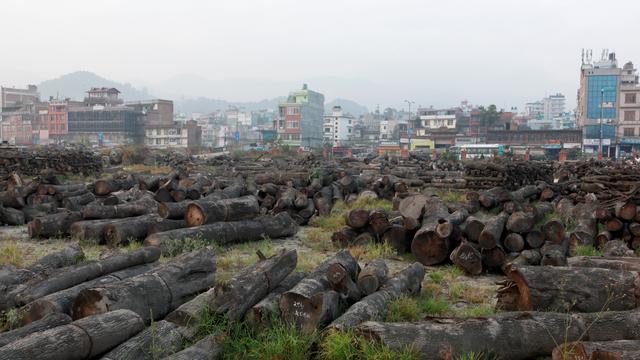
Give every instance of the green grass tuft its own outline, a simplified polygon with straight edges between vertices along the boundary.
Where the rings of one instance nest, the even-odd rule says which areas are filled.
[[[24,264],[24,254],[22,250],[18,245],[17,241],[13,240],[10,240],[5,242],[0,248],[0,265],[13,265],[17,267],[22,267]]]
[[[466,196],[465,194],[449,190],[438,190],[440,191],[436,191],[436,195],[444,202],[449,203],[461,202],[466,201]]]
[[[429,278],[435,283],[438,284],[442,283],[442,282],[444,279],[444,274],[440,271],[433,271],[428,273]]]
[[[388,305],[387,310],[386,317],[386,321],[394,322],[411,321],[418,321],[422,316],[416,299],[411,298],[407,297],[403,297],[393,301]]]
[[[449,310],[449,303],[445,299],[437,298],[423,298],[418,301],[418,305],[421,311],[425,314],[429,316],[440,316],[446,314]]]
[[[576,256],[603,256],[603,251],[594,247],[595,246],[589,245],[577,245],[575,250],[576,254]]]
[[[495,308],[488,304],[479,304],[475,305],[468,306],[461,310],[454,313],[455,316],[464,318],[469,317],[482,317],[492,315],[496,313]]]
[[[417,354],[407,349],[400,352],[394,352],[387,347],[376,342],[368,341],[362,337],[356,335],[351,331],[340,332],[334,331],[327,335],[320,344],[319,357],[322,360],[342,360],[346,359],[351,360],[418,360]]]

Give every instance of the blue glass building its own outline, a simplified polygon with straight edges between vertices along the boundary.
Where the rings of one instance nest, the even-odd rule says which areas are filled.
[[[587,79],[587,91],[586,96],[587,104],[587,119],[601,119],[601,103],[608,103],[617,104],[618,85],[618,75],[590,75]],[[602,119],[616,119],[617,115],[615,105],[612,107],[606,107],[606,104],[603,110],[602,108]],[[604,89],[604,97],[602,94],[602,89]]]

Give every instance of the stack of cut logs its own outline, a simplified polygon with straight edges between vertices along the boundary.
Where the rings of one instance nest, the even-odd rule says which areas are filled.
[[[88,149],[81,147],[63,147],[51,146],[25,149],[14,147],[2,146],[0,149],[0,176],[16,171],[26,175],[38,175],[44,170],[49,170],[58,173],[69,173],[89,175],[99,173],[102,169],[102,160],[100,156]]]

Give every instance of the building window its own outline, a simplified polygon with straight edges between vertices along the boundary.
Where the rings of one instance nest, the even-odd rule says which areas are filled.
[[[287,128],[299,128],[299,122],[297,121],[287,121]]]
[[[297,107],[287,107],[287,115],[298,115],[299,113],[299,108]]]
[[[636,102],[636,93],[626,93],[625,96],[625,103],[628,104],[635,104]]]
[[[624,121],[635,121],[635,111],[624,111]],[[629,95],[628,93],[627,95]]]
[[[635,136],[635,128],[623,128],[625,138],[626,137],[630,137]]]
[[[325,128],[324,131],[325,129],[325,133],[330,133],[331,132],[331,128]]]

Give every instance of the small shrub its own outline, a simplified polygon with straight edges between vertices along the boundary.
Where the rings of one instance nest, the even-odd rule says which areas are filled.
[[[21,319],[17,309],[13,308],[6,311],[0,312],[0,333],[5,331],[12,330],[18,328],[21,321]]]
[[[442,283],[442,282],[444,279],[444,275],[442,272],[438,271],[433,271],[428,273],[429,278],[435,283],[438,284]]]
[[[213,240],[209,241],[204,239],[200,236],[195,236],[193,237],[189,237],[183,240],[170,240],[164,242],[164,246],[166,250],[164,254],[169,257],[173,257],[179,255],[179,254],[196,250],[203,248],[210,244]]]
[[[603,251],[594,247],[595,246],[589,245],[577,245],[575,250],[576,252],[576,256],[603,256]]]
[[[447,313],[449,309],[449,303],[445,299],[437,298],[423,298],[418,304],[421,311],[430,316],[438,316],[443,315]]]
[[[24,254],[18,245],[17,241],[7,241],[0,249],[0,265],[5,265],[9,264],[18,267],[22,267],[24,264]]]
[[[420,310],[416,300],[408,297],[403,297],[393,301],[388,305],[386,316],[386,321],[394,322],[411,321],[417,321],[421,318],[420,314]]]

